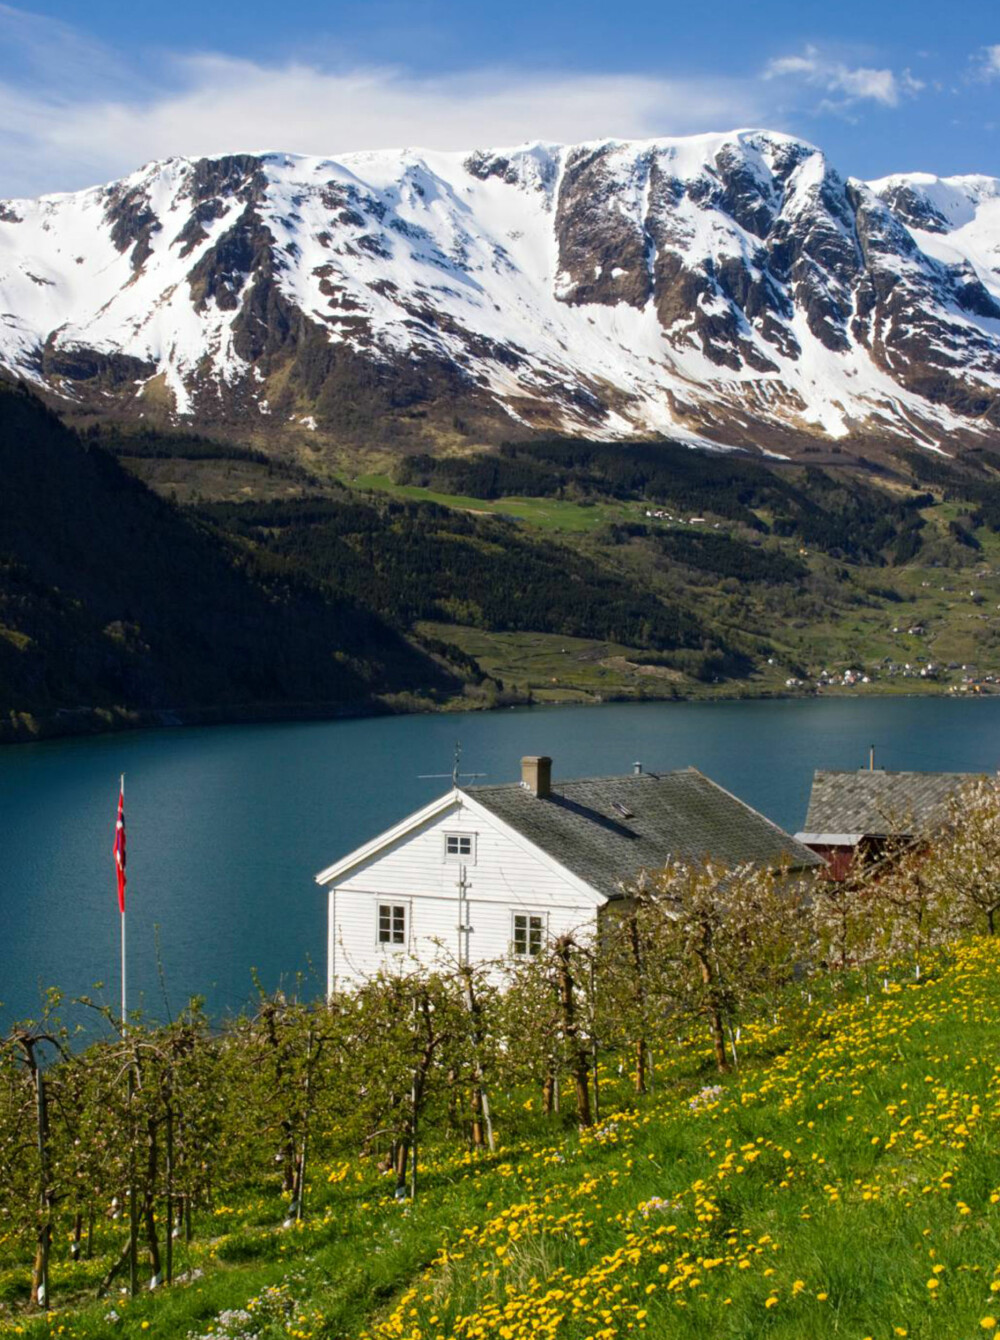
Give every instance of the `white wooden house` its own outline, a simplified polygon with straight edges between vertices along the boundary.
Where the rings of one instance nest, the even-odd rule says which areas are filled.
[[[327,988],[331,995],[389,968],[440,963],[488,962],[537,954],[549,940],[568,933],[587,934],[596,926],[601,907],[621,896],[620,883],[674,859],[696,861],[711,857],[729,865],[750,860],[767,868],[808,869],[823,861],[781,829],[693,768],[659,774],[637,770],[631,775],[553,783],[548,757],[523,758],[521,782],[494,786],[456,787],[315,876],[328,895]]]

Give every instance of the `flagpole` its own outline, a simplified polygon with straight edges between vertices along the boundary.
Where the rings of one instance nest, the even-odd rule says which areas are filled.
[[[137,1251],[137,1210],[135,1176],[135,1129],[133,1105],[135,1086],[137,1057],[127,1067],[127,1097],[126,1120],[128,1140],[129,1266],[131,1296],[136,1297],[138,1290]],[[124,817],[124,774],[121,774],[114,852],[117,872],[121,939],[121,1027],[123,1041],[127,1035],[126,953],[125,887],[126,847]],[[168,1234],[172,1227],[168,1224]]]
[[[121,927],[121,1015],[123,1037],[127,1031],[126,1010],[126,936],[125,910],[122,906],[120,915]],[[124,792],[124,773],[120,780],[120,794],[123,800]]]

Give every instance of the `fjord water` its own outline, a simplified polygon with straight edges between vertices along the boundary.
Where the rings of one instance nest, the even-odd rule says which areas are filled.
[[[619,704],[479,713],[153,731],[5,748],[0,759],[0,1032],[14,1019],[37,1013],[44,987],[116,1001],[119,931],[112,852],[118,774],[126,773],[130,1001],[160,1017],[201,993],[214,1013],[238,1008],[253,995],[252,969],[268,989],[306,973],[309,994],[322,990],[325,948],[325,896],[312,880],[315,872],[447,789],[449,778],[423,779],[419,774],[450,773],[456,738],[462,740],[462,767],[495,782],[515,780],[523,753],[551,753],[555,778],[626,773],[637,759],[652,771],[694,765],[793,833],[804,824],[812,769],[865,767],[871,742],[879,765],[894,769],[996,771],[1000,765],[1000,700],[840,698],[781,702]]]

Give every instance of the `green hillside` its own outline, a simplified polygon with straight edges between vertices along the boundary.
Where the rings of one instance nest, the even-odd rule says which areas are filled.
[[[206,720],[392,708],[475,708],[505,703],[830,692],[993,692],[1000,681],[1000,459],[981,451],[955,461],[909,451],[876,467],[829,453],[821,466],[727,453],[704,453],[676,443],[610,443],[560,440],[516,443],[473,456],[403,457],[391,474],[332,474],[304,448],[294,461],[193,433],[105,425],[72,435],[26,394],[0,390],[0,461],[9,485],[0,499],[0,727],[5,738],[155,720]]]
[[[553,442],[516,445],[474,457],[404,457],[393,474],[344,476],[354,493],[329,500],[299,499],[203,502],[201,514],[333,586],[342,582],[408,622],[416,634],[456,646],[509,691],[543,701],[830,691],[943,692],[1000,676],[1000,470],[987,452],[952,462],[905,453],[891,465],[874,468],[792,464],[731,453],[709,454],[671,443]]]

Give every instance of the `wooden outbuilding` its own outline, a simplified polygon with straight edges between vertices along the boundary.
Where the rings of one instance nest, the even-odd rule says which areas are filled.
[[[980,778],[982,774],[946,772],[895,772],[872,768],[855,771],[816,770],[805,825],[795,838],[827,861],[830,877],[840,880],[852,874],[860,863],[884,858],[894,846],[908,846],[922,838],[928,838],[948,821],[952,797]]]

